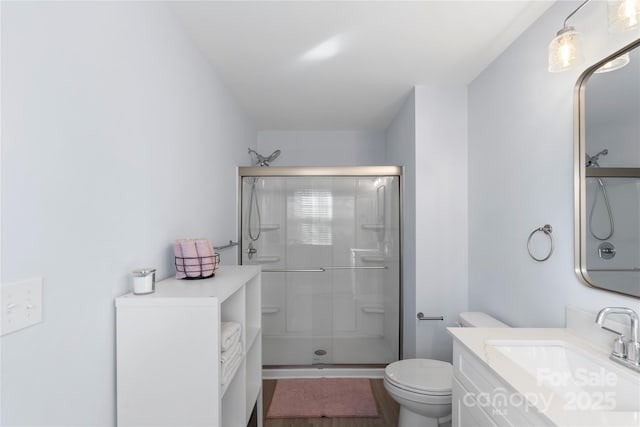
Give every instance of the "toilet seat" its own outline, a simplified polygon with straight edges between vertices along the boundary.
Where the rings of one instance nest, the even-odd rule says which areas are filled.
[[[407,359],[391,363],[385,369],[385,380],[392,386],[410,393],[433,396],[451,396],[452,390],[453,369],[451,364],[447,362],[429,359]]]

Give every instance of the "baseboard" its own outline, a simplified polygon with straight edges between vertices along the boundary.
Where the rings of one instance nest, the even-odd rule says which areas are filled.
[[[371,378],[380,379],[384,377],[384,368],[324,368],[321,367],[317,368],[305,368],[263,369],[262,374],[263,379],[305,378],[319,378],[323,377],[342,378]]]

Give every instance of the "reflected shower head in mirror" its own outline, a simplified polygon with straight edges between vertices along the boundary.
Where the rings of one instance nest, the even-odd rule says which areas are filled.
[[[590,234],[596,239],[602,241],[607,240],[612,237],[614,230],[614,221],[611,206],[608,197],[605,183],[602,178],[597,178],[598,187],[596,187],[594,191],[593,202],[589,213],[588,226]],[[593,219],[594,213],[598,199],[599,192],[601,192],[603,196],[608,217],[609,223],[609,231],[604,235],[598,235],[593,228]],[[608,155],[608,149],[604,149],[593,156],[590,157],[588,153],[585,153],[586,159],[585,168],[593,167],[600,167],[598,161],[600,156]]]
[[[261,167],[268,166],[269,166],[271,162],[278,158],[281,153],[282,152],[278,149],[276,150],[268,156],[264,156],[255,151],[249,148],[248,151],[249,154],[254,154],[256,158],[256,163],[254,164],[261,166]]]

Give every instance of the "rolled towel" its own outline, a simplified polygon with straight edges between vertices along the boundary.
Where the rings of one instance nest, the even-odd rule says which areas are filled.
[[[199,277],[202,275],[201,260],[200,261],[195,239],[185,239],[180,242],[184,259],[185,270],[187,277]]]
[[[241,354],[242,352],[242,344],[239,342],[235,343],[230,349],[221,353],[221,363],[223,364],[228,363],[238,355],[236,354]]]
[[[206,277],[211,276],[214,272],[215,268],[215,264],[214,251],[212,246],[209,240],[205,239],[196,239],[195,244],[197,255],[200,259],[201,265],[201,270],[202,276]]]
[[[179,240],[176,240],[174,243],[175,267],[176,265],[176,279],[182,279],[187,277],[185,271],[185,267],[182,249],[182,247]]]
[[[240,341],[242,329],[240,324],[236,322],[221,322],[221,351],[226,351],[230,349],[235,343]]]

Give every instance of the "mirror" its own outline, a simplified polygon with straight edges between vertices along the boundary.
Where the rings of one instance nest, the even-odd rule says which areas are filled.
[[[586,70],[578,80],[575,95],[575,157],[574,161],[575,177],[575,237],[576,271],[581,280],[587,285],[601,289],[640,298],[640,39],[636,41]],[[615,65],[627,62],[622,68],[615,69]],[[614,69],[605,72],[612,64]]]

